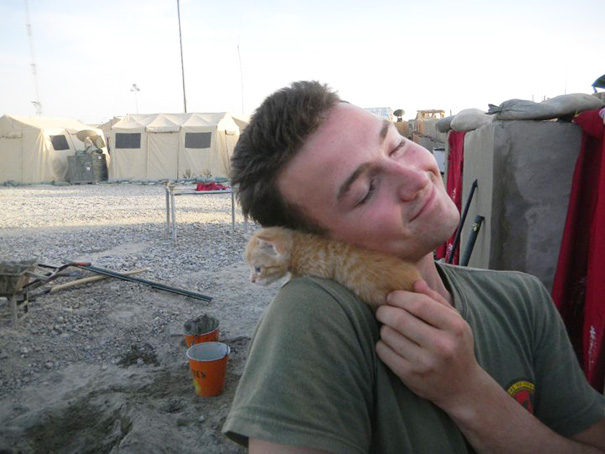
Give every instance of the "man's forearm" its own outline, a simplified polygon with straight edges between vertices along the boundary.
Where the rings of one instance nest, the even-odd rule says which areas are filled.
[[[463,405],[456,405],[451,408],[443,408],[455,422],[470,443],[478,453],[497,453],[534,454],[538,452],[543,452],[551,454],[566,453],[592,453],[601,454],[605,451],[566,438],[551,430],[508,395],[486,372],[478,388],[473,388],[476,398]]]
[[[379,307],[375,315],[383,325],[380,332],[381,337],[376,346],[377,355],[415,394],[433,402],[450,416],[476,450],[481,453],[528,453],[545,452],[549,454],[566,453],[603,453],[590,445],[603,447],[603,440],[593,443],[594,435],[581,443],[560,436],[542,423],[512,398],[506,392],[477,362],[474,352],[474,338],[470,326],[452,306],[420,280],[415,285],[415,292],[396,291],[390,294],[386,305]]]

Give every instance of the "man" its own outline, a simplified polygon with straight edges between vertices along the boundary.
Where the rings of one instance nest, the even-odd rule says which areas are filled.
[[[334,453],[603,452],[605,448],[605,415],[604,398],[586,384],[551,299],[537,279],[521,273],[469,269],[436,263],[431,252],[451,235],[458,222],[458,212],[444,190],[437,164],[430,152],[399,135],[392,124],[339,99],[332,91],[316,82],[300,82],[271,95],[258,110],[239,141],[233,156],[233,183],[239,185],[238,196],[244,211],[264,226],[280,225],[318,233],[415,262],[423,278],[415,284],[414,292],[394,291],[375,313],[348,290],[329,280],[299,277],[285,284],[259,323],[250,348],[246,366],[224,429],[227,435],[249,446],[250,453]]]

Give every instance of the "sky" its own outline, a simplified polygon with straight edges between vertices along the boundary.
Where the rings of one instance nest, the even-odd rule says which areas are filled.
[[[0,0],[0,114],[37,115],[35,100],[40,103],[42,116],[72,118],[94,125],[128,113],[176,113],[187,112],[231,112],[250,116],[268,94],[297,80],[317,80],[338,91],[341,98],[362,107],[386,107],[405,110],[404,118],[414,118],[418,109],[443,109],[449,115],[471,107],[486,111],[489,105],[515,98],[537,101],[569,93],[592,93],[592,83],[605,72],[605,0],[510,0],[504,1],[392,0],[281,0],[181,0],[178,9],[176,0]],[[182,41],[183,65],[179,40],[179,8]]]

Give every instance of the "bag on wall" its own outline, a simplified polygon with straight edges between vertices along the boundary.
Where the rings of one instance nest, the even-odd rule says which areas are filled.
[[[451,131],[451,121],[453,120],[454,116],[448,116],[437,121],[435,126],[438,131],[442,133],[447,133],[450,129]]]
[[[494,117],[476,108],[461,110],[451,121],[451,127],[454,131],[465,132],[477,129],[483,126],[491,123],[494,119]]]
[[[532,101],[517,99],[512,99],[504,102],[498,106],[490,104],[488,113],[495,115],[496,119],[501,120],[548,120],[568,116],[572,116],[582,112],[599,108],[603,106],[604,102],[597,97],[587,94],[569,94],[559,96],[544,101],[540,103],[536,103]]]

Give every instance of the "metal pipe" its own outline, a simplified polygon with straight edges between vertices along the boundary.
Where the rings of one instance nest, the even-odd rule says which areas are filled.
[[[170,236],[170,201],[169,190],[170,192],[169,185],[170,183],[168,182],[165,188],[166,206],[166,234]]]
[[[212,301],[212,297],[189,291],[172,287],[162,284],[144,279],[134,277],[113,271],[89,265],[86,265],[78,263],[69,263],[68,266],[75,266],[82,269],[127,281],[146,284],[156,289],[179,294],[208,302]]]
[[[176,244],[177,239],[176,226],[176,219],[175,200],[175,196],[173,191],[171,189],[170,198],[171,203],[172,227],[172,235],[174,244]]]
[[[475,218],[470,235],[469,236],[468,242],[460,262],[460,266],[467,266],[469,261],[478,235],[482,224],[485,217],[477,215]]]
[[[232,208],[231,206],[232,222],[232,231],[236,230],[235,229],[235,211],[234,190],[235,189],[231,188],[231,202]]]
[[[448,263],[452,263],[455,252],[456,249],[460,240],[461,232],[464,225],[473,196],[476,189],[478,185],[477,179],[475,179],[472,184],[468,199],[465,205],[459,225],[457,229],[455,238],[449,255],[446,261]]]
[[[185,88],[185,83],[184,60],[183,55],[182,38],[181,29],[180,8],[180,4],[179,0],[177,0],[177,9],[178,19],[179,31],[180,53],[181,58],[182,78],[183,95],[184,109],[184,113],[187,113],[186,93]]]

